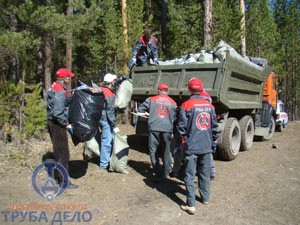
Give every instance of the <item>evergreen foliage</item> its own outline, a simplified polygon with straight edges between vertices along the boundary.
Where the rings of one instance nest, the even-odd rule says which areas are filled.
[[[280,35],[279,41],[277,39],[277,44],[278,54],[276,60],[278,63],[278,70],[282,72],[282,76],[284,79],[283,91],[280,97],[286,102],[289,112],[291,120],[295,120],[299,119],[299,113],[298,106],[300,102],[300,99],[298,98],[300,90],[300,63],[299,59],[300,45],[300,4],[299,0],[293,0],[287,1],[279,0],[274,2],[274,16]]]
[[[43,99],[41,95],[42,91],[42,84],[40,83],[36,85],[26,85],[27,91],[25,94],[24,99],[23,120],[24,118],[24,131],[25,137],[30,137],[32,136],[39,137],[39,133],[40,131],[45,129],[46,127],[46,113],[45,102]]]
[[[46,128],[46,116],[45,103],[41,95],[42,91],[42,84],[32,85],[26,85],[24,82],[20,81],[17,85],[11,82],[2,82],[0,88],[0,95],[1,99],[0,104],[0,123],[3,124],[7,122],[12,126],[17,128],[19,137],[22,138],[30,137],[42,130]]]
[[[128,39],[127,47],[122,34],[121,11],[121,1],[109,0],[71,0],[67,1],[53,0],[43,0],[39,1],[27,0],[16,1],[8,0],[0,0],[0,93],[1,97],[0,106],[0,127],[5,121],[18,127],[18,129],[33,134],[35,129],[40,129],[44,125],[37,119],[36,123],[26,125],[28,119],[33,110],[38,114],[43,114],[39,109],[27,109],[26,101],[33,105],[40,105],[38,94],[40,90],[31,88],[39,82],[45,82],[49,76],[44,72],[50,70],[54,74],[57,69],[66,66],[66,45],[70,33],[72,38],[73,58],[72,70],[76,74],[76,78],[87,82],[92,79],[96,82],[100,81],[105,73],[109,72],[128,75],[126,68],[131,57],[132,49],[145,26],[152,26],[154,35],[160,40],[166,40],[166,45],[163,52],[159,41],[159,60],[178,58],[186,54],[199,52],[203,45],[203,11],[200,0],[166,0],[167,12],[166,33],[162,34],[162,1],[126,0],[127,29]],[[267,58],[279,78],[284,78],[284,82],[279,86],[283,91],[280,97],[285,100],[292,119],[299,119],[300,114],[297,108],[299,101],[298,96],[300,92],[299,71],[300,34],[300,5],[299,0],[246,0],[246,51],[248,56]],[[241,16],[238,0],[219,0],[213,2],[213,30],[214,44],[223,40],[239,51],[241,34],[240,27]],[[46,44],[50,45],[53,57],[46,58]],[[68,6],[73,8],[73,15],[66,16]],[[124,55],[123,49],[128,49],[129,60]],[[45,63],[49,59],[49,65]]]
[[[269,4],[267,0],[252,0],[248,3],[246,2],[247,11],[246,12],[246,29],[247,33],[246,37],[247,49],[247,55],[257,57],[268,58],[270,64],[273,64],[275,55],[274,49],[276,48],[276,41],[278,38],[278,34],[275,22],[274,22],[272,13],[271,13]]]
[[[195,1],[186,1],[177,5],[175,0],[169,0],[168,3],[168,26],[167,45],[168,53],[166,57],[170,59],[180,57],[186,54],[191,53],[195,53],[200,51],[202,46],[202,19],[199,15],[201,14],[201,5]]]
[[[26,31],[19,32],[9,31],[5,31],[0,34],[0,65],[4,71],[0,73],[0,79],[6,81],[4,80],[9,80],[17,83],[22,77],[20,71],[13,70],[13,66],[23,67],[27,69],[27,65],[31,64],[31,60],[34,58],[32,52],[33,48],[40,42],[32,36],[30,32]],[[30,67],[28,69],[30,72]]]
[[[134,47],[137,40],[139,36],[143,34],[143,30],[145,25],[145,23],[143,19],[145,14],[143,10],[144,8],[144,0],[127,0],[127,12],[128,32],[128,38],[129,52],[130,58],[131,60],[131,56],[132,48]]]
[[[242,16],[240,11],[239,6],[236,0],[220,0],[216,1],[213,1],[213,23],[214,43],[214,47],[221,39],[227,43],[237,50],[239,50],[241,43],[241,33],[240,24]]]

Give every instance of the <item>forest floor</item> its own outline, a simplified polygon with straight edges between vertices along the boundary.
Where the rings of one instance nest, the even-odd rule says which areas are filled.
[[[189,215],[180,209],[180,205],[186,201],[184,181],[174,178],[161,180],[153,179],[150,160],[145,143],[145,137],[134,136],[134,128],[129,125],[120,125],[121,134],[126,134],[130,145],[128,167],[129,174],[124,174],[100,171],[96,163],[83,161],[82,154],[83,147],[81,143],[75,147],[70,140],[71,153],[70,170],[72,182],[79,185],[79,189],[67,190],[60,196],[50,201],[38,195],[32,188],[31,176],[34,169],[41,164],[43,156],[48,152],[52,151],[51,143],[47,134],[44,141],[27,141],[22,146],[9,143],[0,145],[0,211],[0,224],[55,224],[123,225],[181,225],[217,224],[232,225],[300,225],[300,220],[300,122],[290,122],[288,127],[282,132],[276,132],[271,141],[255,142],[251,150],[239,153],[238,157],[232,161],[215,160],[217,175],[215,180],[211,182],[211,199],[208,205],[204,205],[197,201],[195,215]],[[274,144],[279,148],[273,148]]]

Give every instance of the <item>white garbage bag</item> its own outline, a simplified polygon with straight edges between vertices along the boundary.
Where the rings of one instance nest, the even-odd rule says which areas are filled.
[[[131,99],[132,94],[133,90],[133,85],[131,80],[129,79],[123,80],[119,87],[116,93],[115,100],[115,106],[118,108],[122,109],[126,108],[128,104]]]
[[[88,160],[98,156],[99,158],[100,154],[100,137],[98,132],[93,138],[88,141],[85,142],[83,148],[83,154],[85,159]]]

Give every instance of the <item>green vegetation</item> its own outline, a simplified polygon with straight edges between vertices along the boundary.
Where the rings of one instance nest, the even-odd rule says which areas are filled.
[[[160,60],[175,59],[185,54],[199,52],[203,47],[203,21],[204,10],[200,0],[176,0],[162,1],[140,0],[77,0],[61,1],[57,0],[45,1],[21,0],[22,1],[0,0],[0,108],[0,127],[6,122],[12,126],[16,126],[23,138],[38,134],[38,130],[45,128],[45,115],[44,102],[42,93],[48,88],[53,75],[58,68],[72,65],[72,71],[76,74],[76,78],[87,82],[91,79],[98,83],[106,72],[111,72],[128,75],[128,63],[131,57],[131,51],[139,35],[143,34],[143,28],[149,25],[153,27],[154,34],[159,40],[159,54]],[[275,1],[259,0],[245,0],[246,26],[246,52],[248,56],[268,58],[270,64],[282,82],[278,85],[282,91],[279,97],[286,102],[291,119],[298,120],[300,115],[297,109],[300,87],[299,81],[300,15],[300,7],[299,0],[279,0]],[[223,40],[239,51],[241,47],[241,33],[240,24],[242,16],[239,6],[239,1],[233,0],[212,1],[212,14],[213,44]],[[126,3],[126,28],[122,24],[122,3]],[[72,59],[68,58],[66,54],[67,50],[72,53]]]

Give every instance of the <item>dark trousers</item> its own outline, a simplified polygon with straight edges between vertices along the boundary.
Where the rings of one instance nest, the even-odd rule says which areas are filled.
[[[184,179],[187,193],[187,205],[190,206],[195,206],[195,187],[194,183],[195,173],[197,169],[198,179],[198,188],[200,193],[200,197],[202,202],[206,202],[209,201],[210,191],[210,157],[211,153],[206,153],[208,154],[199,154],[185,155],[184,163],[185,169],[185,175]]]
[[[170,159],[170,147],[172,135],[172,133],[166,132],[153,131],[149,131],[149,138],[148,136],[149,144],[149,152],[152,165],[155,175],[160,177],[164,176],[165,177],[169,175],[170,171],[171,164]],[[164,168],[163,170],[159,162],[159,155],[157,149],[160,144],[161,143],[162,143],[163,149],[163,164]]]
[[[63,167],[64,166],[67,171],[69,170],[68,164],[70,157],[69,147],[68,142],[68,134],[66,128],[50,120],[48,120],[48,129],[52,143],[53,147],[54,154],[56,162],[60,163]]]
[[[146,66],[150,65],[150,57],[147,56],[143,54],[141,56],[140,54],[137,58],[137,66]]]

